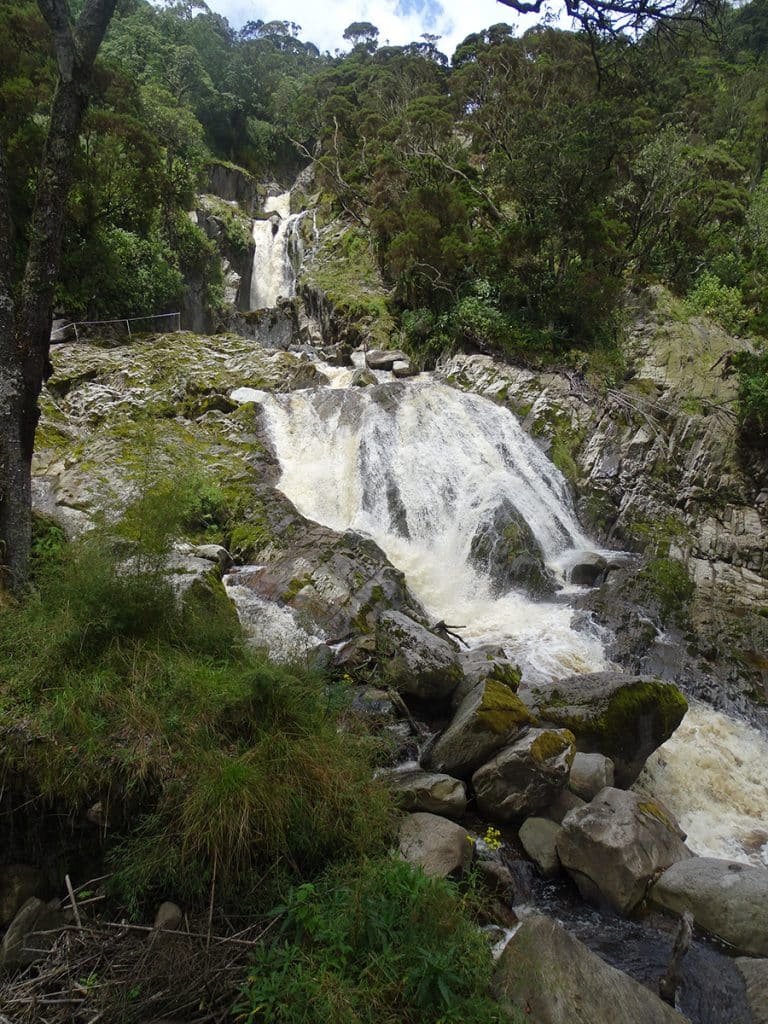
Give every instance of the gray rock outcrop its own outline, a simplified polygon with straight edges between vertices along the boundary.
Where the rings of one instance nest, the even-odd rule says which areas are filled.
[[[602,754],[596,753],[588,754],[577,751],[572,764],[568,785],[570,790],[584,800],[589,801],[603,789],[614,785],[614,769],[613,762]]]
[[[684,842],[684,836],[670,812],[658,802],[645,799],[634,793],[607,787],[588,804],[571,812],[565,817],[557,842],[557,852],[562,865],[575,881],[583,897],[595,903],[605,901],[621,914],[629,914],[643,900],[650,882],[665,868],[693,857]]]
[[[553,920],[542,916],[532,916],[525,919],[502,953],[492,987],[511,1021],[529,1019],[536,1024],[619,1024],[684,1024],[685,1019],[647,988],[605,962]]]
[[[670,865],[650,890],[650,897],[654,903],[677,914],[689,909],[698,926],[728,942],[741,952],[758,957],[768,957],[768,870],[726,860],[696,857]]]
[[[573,735],[567,730],[530,729],[512,743],[504,748],[472,775],[472,782],[479,812],[492,820],[504,822],[530,815],[546,807],[560,790],[566,785],[575,750]]]

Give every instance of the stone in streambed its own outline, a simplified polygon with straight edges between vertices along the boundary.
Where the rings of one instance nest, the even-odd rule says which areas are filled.
[[[399,836],[399,849],[403,859],[415,866],[421,867],[428,876],[445,877],[464,874],[471,862],[474,849],[473,837],[468,835],[467,830],[446,818],[428,813],[414,813],[406,816],[401,824]]]
[[[679,914],[687,909],[691,912],[697,925],[728,942],[741,952],[758,957],[768,957],[768,869],[721,859],[695,857],[672,865],[661,876],[650,891],[650,898],[658,905]]]
[[[398,804],[407,810],[427,812],[453,818],[461,818],[466,811],[467,803],[466,785],[461,781],[445,774],[427,772],[416,769],[405,771],[391,771],[382,776],[394,792]]]
[[[557,840],[562,826],[547,818],[535,817],[528,817],[519,830],[519,839],[526,853],[545,877],[552,877],[560,872],[560,864],[556,849]]]
[[[538,915],[525,918],[501,955],[492,988],[510,1022],[529,1019],[536,1024],[675,1024],[684,1024],[685,1019],[647,988],[605,962],[552,919]]]
[[[465,677],[453,693],[451,699],[451,704],[454,709],[458,707],[467,695],[478,685],[488,679],[494,679],[504,684],[513,692],[517,692],[520,684],[521,674],[520,670],[506,655],[499,645],[486,644],[466,649],[459,651],[459,659]]]
[[[473,774],[472,781],[479,812],[495,821],[504,822],[530,815],[547,806],[559,790],[566,785],[575,750],[574,736],[567,730],[529,729],[519,738],[503,749]]]
[[[479,685],[464,699],[451,722],[425,757],[424,767],[466,779],[497,751],[508,744],[533,718],[517,696],[505,685],[492,678]]]
[[[32,896],[40,897],[44,888],[44,874],[39,868],[21,864],[12,864],[0,868],[0,925],[5,926],[11,922],[21,907]]]
[[[379,350],[375,349],[366,352],[366,364],[369,369],[374,370],[393,370],[393,365],[397,362],[409,362],[405,353],[399,350]]]
[[[588,804],[571,812],[565,817],[557,842],[557,851],[561,864],[572,877],[584,898],[594,903],[607,902],[620,913],[629,914],[644,898],[649,885],[659,872],[693,856],[684,843],[685,837],[671,813],[660,803],[627,791],[607,787]]]

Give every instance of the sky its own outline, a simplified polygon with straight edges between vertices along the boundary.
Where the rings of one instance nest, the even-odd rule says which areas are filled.
[[[421,34],[426,32],[441,36],[438,48],[451,57],[456,47],[468,35],[500,22],[512,24],[523,30],[540,19],[535,16],[520,17],[515,11],[493,0],[258,0],[257,0],[206,0],[211,9],[226,16],[232,26],[239,29],[248,20],[284,20],[296,22],[302,27],[300,38],[314,43],[322,50],[348,49],[350,45],[342,39],[343,30],[354,21],[369,21],[380,29],[379,42],[400,45],[419,40]]]

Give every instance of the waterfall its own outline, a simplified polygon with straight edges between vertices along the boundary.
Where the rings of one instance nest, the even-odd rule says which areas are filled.
[[[250,306],[252,310],[274,307],[280,298],[291,298],[295,293],[295,279],[294,260],[300,261],[303,251],[298,225],[305,213],[290,214],[290,192],[277,196],[268,198],[264,205],[264,212],[273,214],[272,218],[254,221],[253,232],[254,252],[251,279]]]
[[[432,381],[386,383],[364,389],[321,388],[271,396],[241,388],[232,396],[241,401],[260,400],[282,470],[279,486],[303,515],[337,530],[352,529],[373,538],[407,578],[409,585],[432,617],[465,627],[463,635],[473,640],[502,642],[530,680],[544,680],[608,667],[598,636],[571,628],[572,610],[565,604],[535,602],[515,590],[499,595],[470,557],[473,537],[498,509],[511,506],[526,519],[546,559],[553,565],[571,548],[590,548],[574,517],[564,479],[510,412],[480,396],[464,393]]]

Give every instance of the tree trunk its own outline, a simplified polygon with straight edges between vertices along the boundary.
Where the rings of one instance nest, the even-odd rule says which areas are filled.
[[[68,4],[63,0],[38,0],[39,7],[52,32],[59,73],[37,186],[27,260],[18,303],[14,303],[14,292],[11,278],[12,240],[4,150],[0,140],[0,583],[15,592],[22,591],[28,579],[31,536],[31,468],[36,427],[39,417],[38,400],[42,387],[50,372],[49,353],[50,329],[54,290],[59,271],[68,193],[71,183],[73,159],[88,99],[91,73],[95,58],[116,4],[116,0],[87,0],[75,29],[70,25]]]

